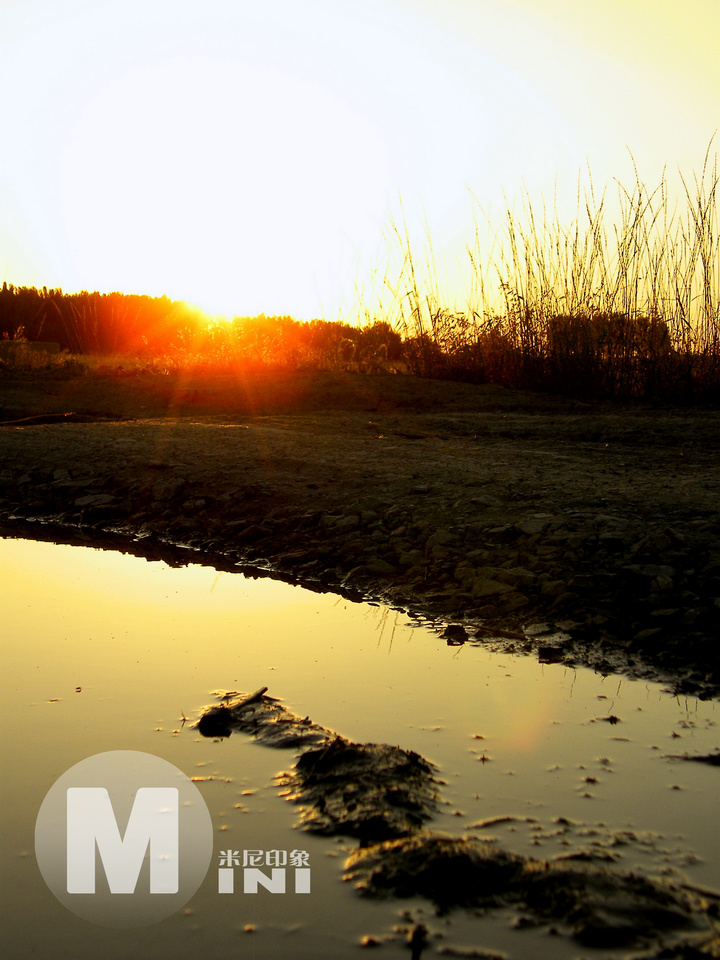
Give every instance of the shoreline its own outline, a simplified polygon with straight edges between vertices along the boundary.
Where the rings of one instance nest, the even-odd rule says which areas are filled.
[[[450,644],[483,641],[543,659],[670,683],[676,693],[711,698],[720,696],[717,625],[720,621],[720,521],[717,496],[720,455],[713,440],[720,415],[706,411],[656,411],[640,408],[580,408],[568,402],[467,385],[360,375],[344,409],[314,394],[312,409],[259,411],[216,407],[210,411],[194,401],[164,418],[112,419],[112,409],[88,422],[35,423],[1,428],[0,515],[4,530],[56,535],[138,552],[174,562],[206,562],[224,569],[274,576],[319,590],[382,603],[451,628],[444,636]],[[36,382],[25,386],[35,405],[14,403],[12,414],[56,413]],[[144,398],[126,382],[123,395],[126,405]]]

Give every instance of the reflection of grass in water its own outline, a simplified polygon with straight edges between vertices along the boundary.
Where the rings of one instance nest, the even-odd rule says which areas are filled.
[[[609,222],[607,190],[598,199],[591,180],[584,194],[578,189],[577,216],[569,226],[560,221],[556,208],[551,216],[543,203],[541,211],[525,195],[521,217],[508,206],[499,230],[488,225],[489,241],[483,244],[477,222],[474,240],[467,248],[467,306],[450,306],[440,284],[430,235],[420,256],[413,247],[406,222],[390,224],[388,261],[377,275],[377,286],[357,308],[367,318],[376,312],[403,334],[405,358],[416,373],[593,396],[689,399],[718,395],[720,375],[720,235],[717,212],[718,171],[708,149],[702,170],[692,186],[681,175],[682,195],[675,209],[671,209],[666,178],[651,192],[637,175],[631,190],[618,184],[618,217]]]

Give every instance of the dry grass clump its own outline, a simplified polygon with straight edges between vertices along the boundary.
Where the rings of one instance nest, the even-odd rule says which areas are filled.
[[[709,149],[700,175],[691,186],[681,175],[682,195],[671,210],[667,178],[650,191],[636,174],[631,190],[618,183],[615,216],[610,220],[608,190],[597,198],[591,181],[584,193],[578,188],[577,214],[571,225],[562,224],[555,208],[538,210],[525,194],[520,215],[507,205],[503,223],[482,243],[477,222],[474,241],[467,249],[467,305],[450,307],[440,285],[430,238],[420,258],[412,247],[406,223],[390,225],[391,250],[372,294],[381,315],[403,334],[404,352],[413,372],[425,375],[482,381],[595,398],[642,398],[687,401],[720,399],[720,233],[717,214],[718,162],[710,163]],[[364,302],[359,312],[371,315]]]
[[[236,317],[231,322],[221,321],[207,323],[185,332],[175,343],[164,349],[149,353],[146,360],[147,368],[163,372],[176,372],[191,369],[196,373],[248,372],[253,369],[354,371],[364,373],[380,372],[391,368],[394,362],[400,362],[402,351],[402,337],[381,320],[365,328],[353,327],[345,323],[316,320],[305,323],[289,317],[260,317]]]

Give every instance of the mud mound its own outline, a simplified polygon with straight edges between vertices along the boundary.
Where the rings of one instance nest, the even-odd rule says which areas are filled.
[[[433,902],[441,914],[458,907],[477,909],[509,907],[517,911],[518,927],[552,924],[553,929],[591,948],[656,947],[689,951],[666,956],[715,956],[704,951],[708,943],[687,941],[698,930],[707,940],[710,930],[707,919],[720,915],[720,899],[710,892],[596,865],[576,855],[548,861],[535,860],[502,849],[493,842],[470,837],[453,837],[421,829],[437,812],[439,782],[434,765],[416,753],[387,744],[355,743],[286,709],[264,686],[253,694],[220,693],[221,703],[206,710],[196,726],[204,736],[227,737],[235,730],[249,735],[265,746],[295,748],[298,756],[293,769],[275,778],[287,799],[301,805],[300,824],[307,830],[326,835],[354,836],[361,845],[345,864],[345,879],[354,882],[359,892],[368,896],[422,897]]]
[[[433,765],[416,753],[385,744],[358,744],[289,711],[276,699],[265,695],[268,688],[264,687],[250,695],[222,694],[223,704],[206,710],[197,725],[198,732],[207,737],[227,737],[234,731],[248,734],[265,746],[297,749],[300,753],[293,771],[278,775],[277,784],[287,788],[286,798],[301,805],[301,824],[306,830],[326,835],[352,836],[367,844],[404,836],[417,830],[435,815],[437,808],[437,791]]]
[[[305,718],[300,717],[286,709],[277,699],[266,695],[267,686],[250,695],[231,693],[221,694],[222,703],[205,711],[197,725],[199,732],[207,738],[229,737],[233,731],[245,733],[264,745],[277,748],[298,748],[330,743],[337,735]]]
[[[341,834],[356,837],[364,844],[405,836],[417,830],[435,815],[437,808],[437,791],[433,765],[416,753],[385,744],[356,744],[337,738],[326,746],[306,752],[299,758],[292,773],[283,775],[278,782],[291,789],[289,798],[303,805],[301,821],[305,829],[326,835]]]
[[[514,906],[532,916],[523,923],[561,923],[579,943],[596,948],[611,948],[655,942],[660,932],[704,928],[698,917],[708,910],[703,899],[672,885],[631,874],[616,872],[585,864],[571,864],[561,861],[537,861],[508,853],[487,842],[427,833],[374,846],[354,853],[347,861],[345,879],[353,881],[364,895],[408,897],[421,896],[434,902],[443,913],[453,907],[483,907]]]
[[[518,879],[524,868],[524,859],[485,843],[468,841],[453,837],[426,833],[409,838],[384,843],[355,853],[347,860],[345,879],[354,880],[359,891],[365,894],[377,896],[390,895],[403,898],[421,896],[432,901],[444,911],[455,906],[500,905],[502,896]]]

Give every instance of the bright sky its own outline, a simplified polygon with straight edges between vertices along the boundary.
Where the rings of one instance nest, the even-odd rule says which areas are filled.
[[[0,162],[0,279],[15,284],[167,295],[232,315],[263,312],[330,317],[378,258],[390,214],[397,215],[399,195],[412,231],[426,218],[436,251],[451,257],[473,238],[471,190],[487,211],[502,206],[502,193],[552,197],[555,176],[573,212],[578,174],[588,161],[596,184],[634,181],[629,147],[645,182],[656,184],[664,167],[699,172],[708,143],[720,123],[720,0],[249,0],[0,0],[0,88],[3,92]]]

